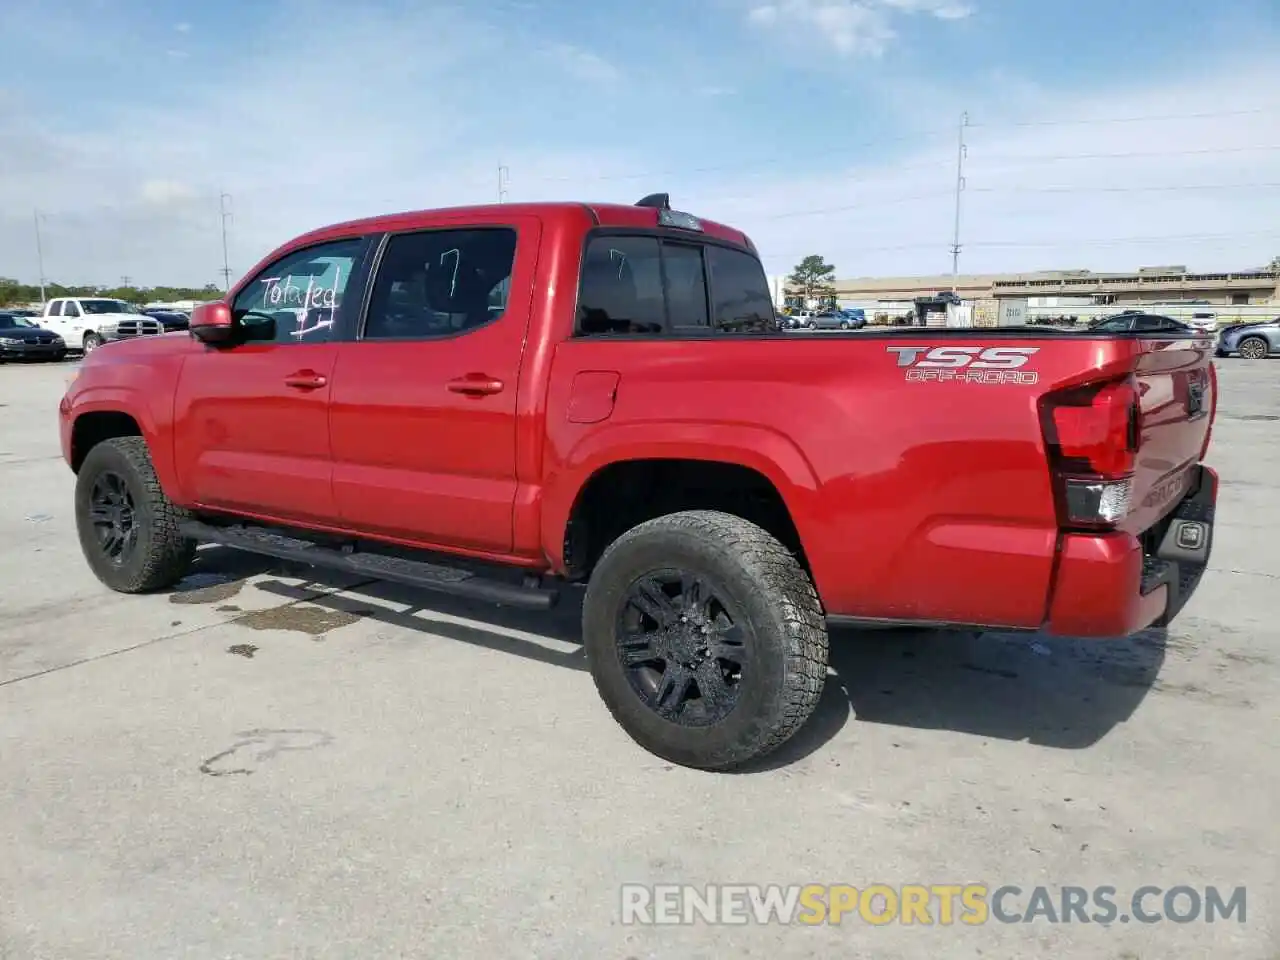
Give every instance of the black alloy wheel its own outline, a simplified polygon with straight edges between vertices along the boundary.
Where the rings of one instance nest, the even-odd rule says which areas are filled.
[[[89,518],[104,558],[116,566],[126,564],[136,549],[138,541],[138,530],[135,521],[136,506],[126,480],[116,472],[102,471],[94,479],[90,494]]]
[[[616,634],[619,656],[633,690],[650,709],[670,722],[693,728],[718,723],[727,717],[737,704],[741,681],[750,663],[750,651],[740,617],[722,588],[709,578],[677,570],[662,570],[641,577],[631,584],[619,613]]]

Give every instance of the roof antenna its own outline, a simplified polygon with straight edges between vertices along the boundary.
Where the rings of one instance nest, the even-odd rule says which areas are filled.
[[[634,205],[638,207],[650,207],[660,209],[670,209],[670,201],[669,194],[665,193],[655,193],[646,196]]]

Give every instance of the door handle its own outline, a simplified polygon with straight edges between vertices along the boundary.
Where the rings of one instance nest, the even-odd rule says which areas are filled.
[[[300,371],[283,378],[286,386],[307,390],[316,389],[324,386],[327,382],[326,377],[311,371]]]
[[[504,388],[504,384],[501,380],[482,374],[469,374],[469,375],[451,380],[448,384],[449,391],[476,397],[496,394],[501,392]]]

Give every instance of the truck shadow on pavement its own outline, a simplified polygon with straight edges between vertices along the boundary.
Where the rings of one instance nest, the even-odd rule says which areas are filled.
[[[1131,716],[1158,679],[1169,641],[1165,629],[1151,629],[1125,639],[1100,641],[989,632],[925,630],[861,630],[841,628],[831,632],[830,672],[820,705],[804,728],[781,749],[747,772],[781,768],[807,757],[841,734],[849,720],[923,730],[944,730],[1059,749],[1085,749]],[[370,619],[407,634],[426,634],[507,653],[549,665],[587,672],[580,634],[581,589],[568,588],[552,611],[532,612],[463,600],[379,581],[354,581],[343,575],[260,558],[226,557],[221,550],[203,557],[200,567],[210,573],[225,567],[237,577],[262,576],[253,587],[292,603]],[[275,578],[303,579],[302,584]]]
[[[831,634],[830,673],[821,703],[807,726],[765,763],[769,768],[795,762],[834,738],[849,720],[924,730],[944,730],[1059,749],[1086,749],[1129,718],[1156,682],[1165,658],[1167,635],[1164,629],[1152,629],[1125,639],[1104,641],[965,631],[836,629]]]

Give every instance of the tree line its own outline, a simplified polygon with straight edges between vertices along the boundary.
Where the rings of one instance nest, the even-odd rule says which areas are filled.
[[[68,286],[49,282],[45,287],[45,298],[96,296],[122,300],[140,305],[152,301],[206,300],[219,299],[224,292],[211,282],[199,288],[166,286],[149,287],[84,285]],[[819,255],[806,256],[787,278],[788,292],[806,301],[814,299],[834,301],[836,293],[834,284],[836,268]],[[40,298],[40,286],[31,284],[25,284],[11,278],[0,277],[0,306],[38,302]]]
[[[166,302],[185,300],[213,300],[223,296],[223,291],[211,282],[199,288],[191,287],[160,286],[154,287],[85,285],[66,286],[55,283],[46,283],[44,288],[45,298],[66,297],[102,297],[122,300],[140,305],[156,301]],[[0,307],[39,302],[41,291],[39,285],[23,283],[11,278],[0,277]]]

